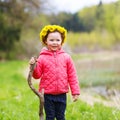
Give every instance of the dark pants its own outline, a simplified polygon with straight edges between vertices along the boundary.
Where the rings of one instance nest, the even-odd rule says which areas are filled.
[[[45,95],[44,98],[45,98],[44,107],[46,115],[46,120],[55,120],[56,117],[56,120],[65,120],[65,116],[66,102],[66,94],[62,94],[60,95]]]

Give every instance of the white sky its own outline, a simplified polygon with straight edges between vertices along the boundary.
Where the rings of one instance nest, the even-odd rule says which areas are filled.
[[[51,0],[49,1],[53,3],[51,4],[55,7],[53,8],[56,8],[57,11],[64,11],[74,13],[80,10],[85,7],[88,7],[92,5],[96,5],[101,1],[99,0]],[[103,3],[108,3],[117,1],[119,0],[102,0]]]

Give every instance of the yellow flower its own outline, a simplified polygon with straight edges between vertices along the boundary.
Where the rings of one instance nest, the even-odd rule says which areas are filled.
[[[61,33],[63,40],[62,44],[63,43],[64,43],[66,39],[67,31],[65,28],[58,25],[48,25],[44,27],[41,31],[39,35],[40,35],[40,39],[44,45],[45,43],[46,36],[50,33],[48,32],[52,32],[57,31]]]

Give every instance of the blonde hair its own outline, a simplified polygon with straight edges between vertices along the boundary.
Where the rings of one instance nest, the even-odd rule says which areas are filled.
[[[67,31],[65,28],[58,25],[46,25],[41,31],[39,35],[40,35],[40,39],[45,46],[45,42],[49,33],[54,32],[56,31],[60,33],[62,38],[62,45],[64,43],[66,39]]]

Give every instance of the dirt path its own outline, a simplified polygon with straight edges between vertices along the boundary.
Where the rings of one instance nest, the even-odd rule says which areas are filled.
[[[86,102],[87,103],[91,105],[94,105],[94,103],[101,103],[106,106],[112,107],[116,107],[116,108],[120,109],[120,93],[119,93],[116,91],[108,91],[113,93],[111,94],[110,92],[110,96],[108,93],[104,93],[104,96],[103,94],[99,95],[101,94],[97,93],[95,89],[96,89],[100,92],[99,88],[96,88],[93,87],[89,88],[85,88],[81,90],[80,100],[81,98],[81,100]],[[105,88],[101,88],[102,92],[104,89]]]

